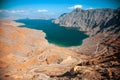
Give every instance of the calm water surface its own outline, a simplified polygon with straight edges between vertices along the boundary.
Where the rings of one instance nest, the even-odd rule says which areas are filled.
[[[16,22],[20,22],[25,24],[25,26],[19,26],[21,27],[25,27],[39,30],[43,30],[46,34],[46,39],[47,39],[49,43],[51,43],[55,44],[59,46],[69,47],[72,46],[76,46],[81,45],[83,40],[88,37],[85,33],[84,35],[84,32],[78,31],[77,29],[73,28],[66,28],[52,23],[52,20],[48,20],[34,19],[19,19],[21,20],[16,20]]]

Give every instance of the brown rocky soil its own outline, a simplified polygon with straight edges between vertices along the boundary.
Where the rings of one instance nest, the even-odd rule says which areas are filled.
[[[104,37],[103,34],[99,34],[93,37],[91,37],[87,39],[83,42],[82,46],[68,48],[62,48],[48,43],[46,39],[45,38],[45,33],[41,31],[25,28],[20,28],[16,26],[21,25],[20,23],[16,23],[12,21],[8,20],[0,20],[0,80],[119,80],[120,78],[120,54],[119,56],[120,50],[120,46],[119,48],[120,42],[120,36],[109,33],[104,33]]]
[[[1,20],[0,27],[0,79],[5,80],[29,80],[33,79],[35,80],[40,79],[44,79],[51,78],[48,76],[55,76],[64,74],[77,64],[81,62],[82,60],[80,55],[75,52],[72,51],[67,49],[55,46],[56,45],[49,44],[45,38],[45,34],[42,31],[34,30],[26,28],[15,27],[20,25],[12,21],[6,20],[5,21]]]

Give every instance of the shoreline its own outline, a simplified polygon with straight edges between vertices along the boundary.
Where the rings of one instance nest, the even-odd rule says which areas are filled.
[[[39,29],[37,29],[32,27],[27,27],[27,25],[24,23],[25,26],[22,25],[22,27],[24,27],[24,28],[34,29],[34,30],[40,30],[40,31],[43,31],[46,34],[45,38],[48,41],[48,43],[53,44],[61,47],[65,47],[65,48],[74,47],[74,46],[81,46],[83,42],[83,40],[85,40],[86,38],[90,37],[85,33],[83,31],[76,30],[75,28],[72,28],[73,30],[71,30],[69,31],[69,29],[66,30],[66,27],[65,30],[64,30],[64,27],[63,27],[63,31],[67,30],[66,31],[68,31],[66,36],[69,36],[68,38],[70,38],[71,37],[72,40],[72,36],[68,35],[70,33],[70,31],[74,32],[73,30],[78,31],[78,32],[75,32],[75,34],[74,33],[71,33],[71,34],[73,34],[73,37],[74,37],[74,35],[80,35],[78,36],[79,38],[77,39],[77,37],[75,37],[75,39],[73,39],[75,42],[73,42],[71,41],[71,43],[70,43],[70,41],[69,42],[67,42],[67,38],[65,38],[65,42],[63,42],[58,39],[58,41],[55,41],[57,39],[57,37],[55,37],[56,39],[54,40],[54,39],[52,40],[52,38],[50,36],[47,36],[48,33],[45,32],[44,29],[41,29],[39,28]],[[57,34],[62,36],[61,34],[57,33]],[[55,34],[50,34],[50,35],[55,35]],[[79,42],[76,42],[76,39],[77,39],[77,41],[79,41]],[[18,21],[16,22],[23,23]],[[52,30],[52,27],[50,27],[51,29],[50,30]],[[61,37],[61,39],[63,38],[64,39],[64,37]],[[55,24],[51,22],[52,24]],[[21,27],[21,26],[18,26],[18,27]],[[59,28],[57,28],[57,31]],[[59,27],[61,27],[60,25]],[[46,29],[47,27],[45,27]],[[49,38],[51,38],[50,40]],[[55,26],[58,27],[58,26]],[[61,28],[60,29],[61,30]],[[82,34],[84,34],[82,35]],[[38,19],[37,19],[38,20]],[[52,21],[52,20],[51,21]],[[56,25],[56,24],[55,25]],[[44,25],[45,26],[45,25]],[[50,25],[51,26],[51,25]],[[54,25],[53,25],[54,26]],[[48,26],[49,27],[49,26]],[[48,28],[49,29],[49,28]],[[55,28],[56,29],[56,28]],[[71,29],[71,28],[70,29]],[[53,29],[54,30],[54,29]],[[68,33],[69,32],[69,33]],[[63,36],[64,36],[64,35]],[[58,36],[59,37],[59,36]],[[54,38],[54,37],[53,38]],[[63,40],[64,41],[64,40]],[[68,43],[68,44],[67,44]],[[70,43],[70,44],[69,43]],[[71,44],[72,43],[72,44]]]

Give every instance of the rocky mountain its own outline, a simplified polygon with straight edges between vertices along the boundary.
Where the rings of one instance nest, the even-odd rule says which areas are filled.
[[[100,79],[107,80],[117,80],[120,76],[116,76],[120,74],[117,70],[120,70],[120,55],[119,57],[120,49],[120,12],[120,8],[116,9],[97,9],[83,10],[78,8],[69,13],[67,13],[60,16],[60,17],[53,21],[53,23],[58,24],[64,27],[76,27],[78,30],[86,32],[89,36],[88,38],[84,40],[81,46],[77,46],[69,47],[68,49],[72,50],[80,54],[84,54],[87,55],[88,59],[81,64],[77,64],[80,65],[77,67],[78,71],[74,74],[78,73],[77,76],[79,77],[81,76],[82,78],[86,76],[82,76],[84,73],[84,75],[89,76],[85,79],[91,80],[93,79],[98,80],[102,80]],[[88,74],[83,72],[87,70]],[[93,72],[92,72],[90,68],[94,69]],[[79,66],[82,65],[84,66]],[[95,75],[97,76],[92,76]]]
[[[92,54],[95,49],[96,49],[96,45],[99,43],[104,42],[104,40],[109,39],[119,38],[120,34],[120,8],[116,9],[107,9],[109,8],[101,9],[97,9],[83,10],[79,8],[78,8],[74,10],[70,13],[67,13],[60,16],[60,17],[53,21],[56,24],[58,24],[65,27],[75,27],[79,30],[81,31],[85,31],[90,37],[84,40],[82,45],[77,47],[71,47],[70,49],[74,50],[80,53]]]
[[[84,31],[89,35],[94,35],[100,32],[107,32],[109,31],[113,33],[116,33],[120,31],[120,8],[116,9],[111,9],[107,8],[103,9],[97,9],[83,10],[79,8],[78,8],[74,10],[70,13],[67,13],[60,16],[60,17],[53,21],[56,24],[58,24],[65,27],[77,27],[79,30]]]
[[[90,35],[87,39],[84,40],[82,45],[80,46],[76,46],[67,48],[59,47],[55,45],[48,43],[48,42],[45,38],[46,34],[42,31],[40,30],[36,30],[23,27],[17,27],[20,25],[24,25],[24,24],[13,22],[15,21],[7,20],[0,20],[0,80],[119,80],[120,78],[120,45],[120,22],[120,9],[115,10],[107,9],[85,10],[77,9],[72,12],[73,13],[63,14],[61,17],[54,21],[54,22],[58,24],[63,25],[66,27],[76,27],[80,30],[85,31]],[[94,26],[95,23],[98,26]]]

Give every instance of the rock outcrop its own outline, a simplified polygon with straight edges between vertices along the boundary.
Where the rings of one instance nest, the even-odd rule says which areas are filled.
[[[97,9],[83,10],[79,8],[78,8],[74,10],[70,13],[67,13],[60,16],[60,17],[53,21],[56,24],[58,24],[65,27],[77,27],[80,31],[84,31],[89,35],[94,35],[100,32],[106,32],[111,31],[109,32],[118,33],[116,32],[120,31],[120,10],[119,8],[114,10],[112,9],[107,8],[105,9]]]

